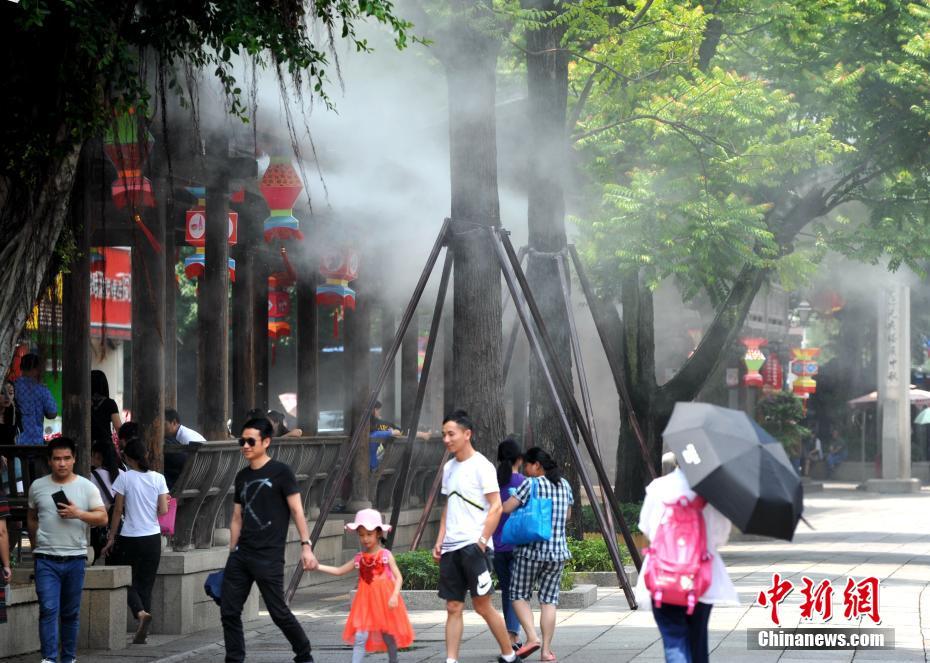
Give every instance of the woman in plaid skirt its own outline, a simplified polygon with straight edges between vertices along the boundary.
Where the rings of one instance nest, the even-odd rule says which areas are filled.
[[[523,473],[528,477],[503,505],[503,512],[510,513],[527,503],[535,483],[535,496],[552,499],[552,537],[548,540],[515,547],[510,588],[513,608],[526,634],[526,642],[516,655],[525,658],[541,648],[541,662],[552,663],[558,660],[551,648],[555,627],[560,585],[565,563],[571,557],[566,540],[566,523],[574,501],[570,484],[563,478],[557,465],[548,453],[540,448],[534,447],[524,453]],[[542,642],[538,637],[529,603],[534,587],[538,587],[538,596],[541,608],[541,620]]]

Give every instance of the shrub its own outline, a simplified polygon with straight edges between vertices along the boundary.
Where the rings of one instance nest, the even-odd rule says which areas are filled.
[[[614,571],[613,563],[607,549],[606,541],[600,536],[593,536],[582,540],[574,539],[568,539],[568,544],[572,557],[566,567],[573,571],[584,572]],[[632,563],[632,559],[622,540],[618,545],[621,555],[622,564],[627,565]]]
[[[642,502],[621,502],[620,507],[621,511],[628,526],[633,533],[639,532],[638,525]],[[600,533],[593,509],[590,503],[582,506],[582,519],[584,532],[587,533],[591,532]]]
[[[432,550],[424,549],[396,554],[395,559],[404,581],[403,588],[416,590],[427,589],[437,590],[439,579],[439,567],[432,557]]]

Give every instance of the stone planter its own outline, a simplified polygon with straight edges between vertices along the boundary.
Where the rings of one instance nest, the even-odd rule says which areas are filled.
[[[574,577],[576,585],[585,585],[589,584],[597,587],[612,588],[618,589],[619,585],[619,581],[615,572],[611,571],[607,572],[594,572],[574,571]],[[638,577],[638,573],[635,566],[625,566],[624,570],[632,586],[635,586]]]
[[[407,610],[445,610],[446,602],[438,596],[436,590],[402,590],[401,594]],[[592,584],[581,585],[576,583],[574,589],[560,592],[560,600],[559,607],[566,609],[582,609],[588,607],[597,601],[597,587]],[[495,591],[492,597],[492,602],[499,611],[500,609],[500,591]],[[470,597],[466,597],[466,609],[472,609]],[[538,608],[538,603],[535,598],[530,602],[534,608]],[[356,592],[352,591],[353,600]]]

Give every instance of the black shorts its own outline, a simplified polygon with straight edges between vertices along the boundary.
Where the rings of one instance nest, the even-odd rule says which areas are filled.
[[[449,601],[463,601],[468,590],[473,598],[493,594],[493,581],[491,575],[492,563],[487,552],[483,552],[477,544],[471,544],[462,548],[442,554],[440,561],[440,574],[438,590],[439,597]]]

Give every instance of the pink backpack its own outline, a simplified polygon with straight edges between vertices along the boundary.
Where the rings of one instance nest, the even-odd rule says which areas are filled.
[[[653,541],[645,551],[649,562],[645,574],[645,583],[657,608],[665,603],[687,607],[687,614],[691,615],[699,598],[706,592],[712,581],[712,555],[708,553],[704,518],[702,511],[707,502],[698,495],[692,501],[683,496],[675,502],[667,504]]]

